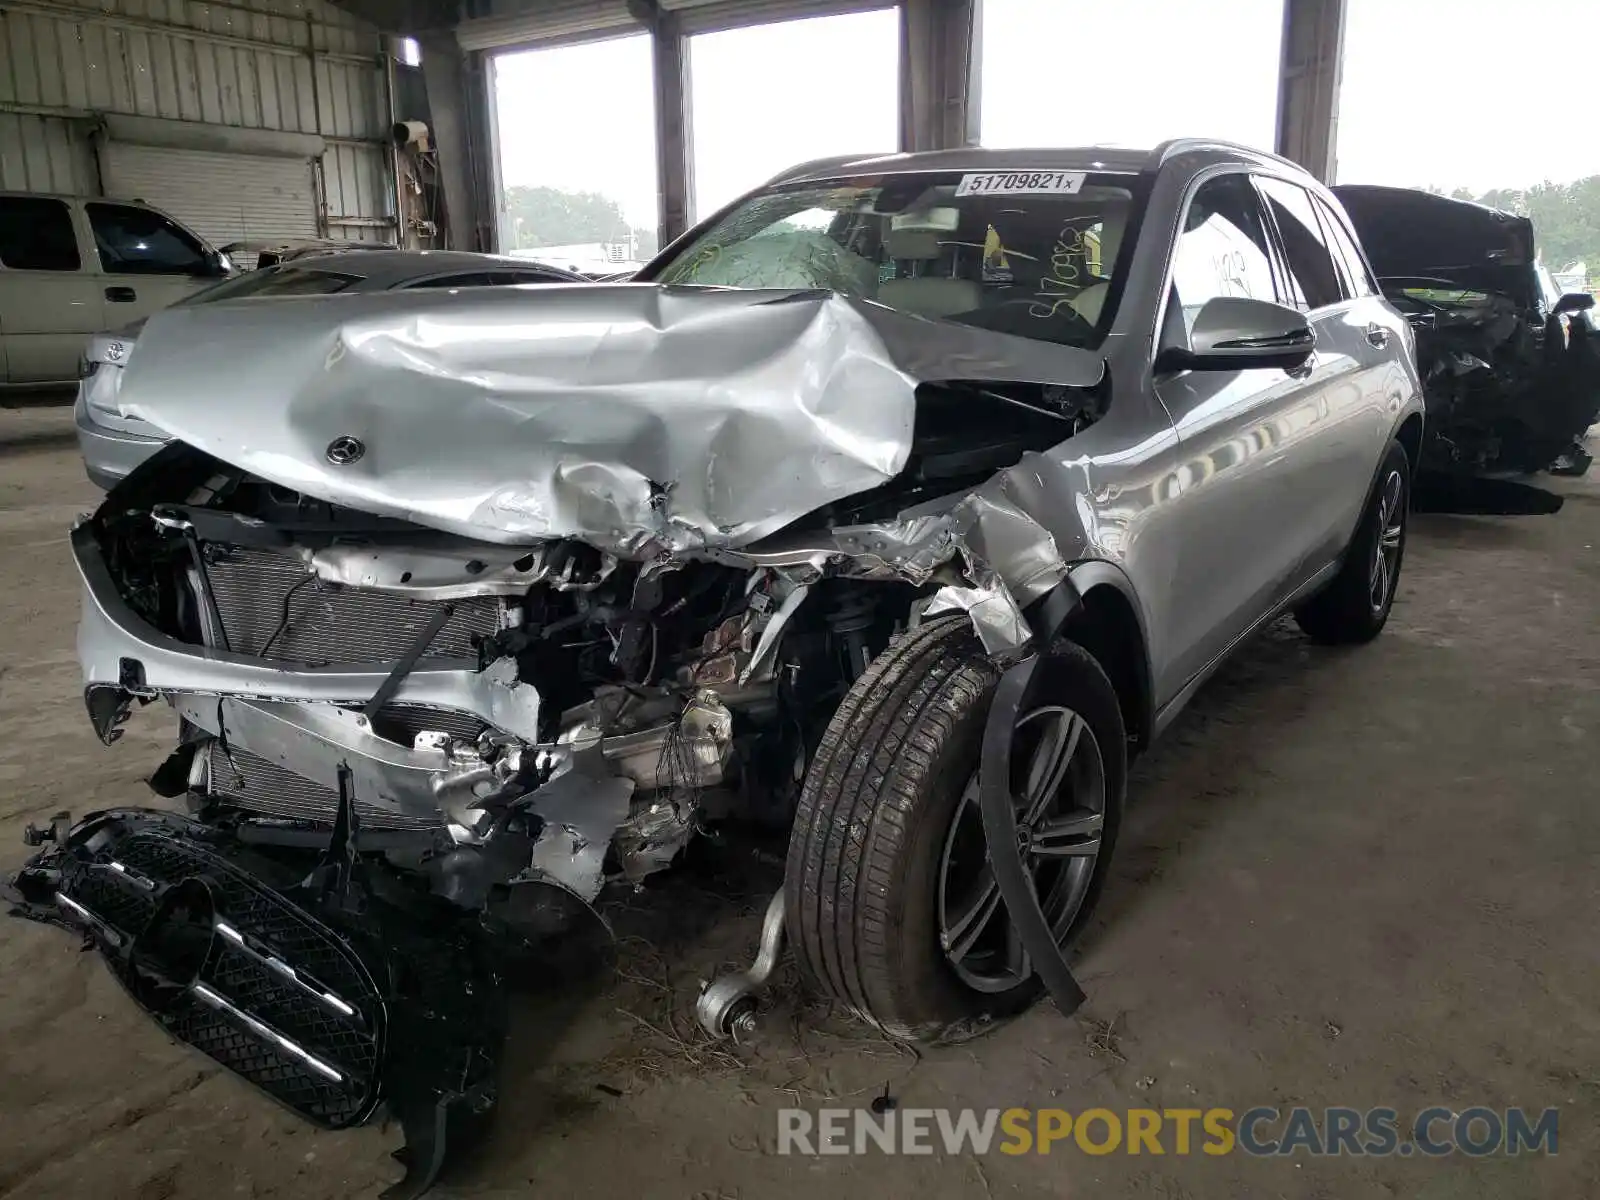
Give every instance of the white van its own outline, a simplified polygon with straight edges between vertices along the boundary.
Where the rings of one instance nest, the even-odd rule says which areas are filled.
[[[0,384],[33,385],[74,381],[88,337],[101,331],[122,328],[231,273],[228,259],[171,217],[141,202],[0,191]]]

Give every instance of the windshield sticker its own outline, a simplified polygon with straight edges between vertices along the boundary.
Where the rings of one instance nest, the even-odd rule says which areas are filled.
[[[1025,171],[1021,172],[988,172],[963,175],[955,192],[956,197],[995,195],[1039,194],[1077,194],[1083,186],[1086,176],[1085,172],[1069,171]]]

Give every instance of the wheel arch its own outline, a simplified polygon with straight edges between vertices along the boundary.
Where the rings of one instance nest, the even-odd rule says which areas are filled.
[[[1117,692],[1129,741],[1135,749],[1145,749],[1153,737],[1155,717],[1154,686],[1144,614],[1132,584],[1120,568],[1109,562],[1095,560],[1075,564],[1057,590],[1071,595],[1071,605],[1056,603],[1068,611],[1052,633],[1080,645],[1098,661]],[[1048,596],[1041,601],[1041,611],[1047,608]]]
[[[1422,411],[1412,411],[1403,420],[1393,435],[1400,443],[1406,452],[1412,476],[1415,478],[1420,466],[1420,460],[1423,442],[1424,420]]]

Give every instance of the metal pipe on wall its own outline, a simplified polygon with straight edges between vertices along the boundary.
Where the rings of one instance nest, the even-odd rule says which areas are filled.
[[[396,245],[401,248],[408,248],[408,227],[406,219],[402,164],[402,150],[396,138],[391,135],[386,158],[389,167]],[[386,45],[383,52],[383,71],[385,94],[385,112],[391,131],[401,120],[396,102],[395,56],[390,45]]]

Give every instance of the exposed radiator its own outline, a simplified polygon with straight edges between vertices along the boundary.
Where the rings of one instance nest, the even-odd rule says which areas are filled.
[[[388,662],[407,653],[445,602],[413,599],[405,596],[330,583],[313,576],[297,556],[268,550],[212,546],[206,571],[232,652],[306,666]],[[454,600],[454,610],[432,641],[424,657],[477,658],[475,639],[491,636],[500,629],[503,601],[492,596]]]
[[[220,741],[212,741],[205,748],[209,794],[236,806],[263,815],[332,824],[338,809],[338,792],[301,777],[265,759],[234,746],[225,753]],[[374,829],[402,829],[433,828],[445,823],[442,817],[413,817],[375,806],[357,796],[355,808],[362,827]]]

